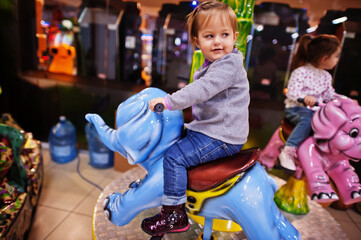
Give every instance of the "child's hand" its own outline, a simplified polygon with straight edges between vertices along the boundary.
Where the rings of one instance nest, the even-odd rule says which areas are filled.
[[[316,98],[312,96],[305,96],[304,99],[304,103],[309,106],[312,107],[314,106],[316,102]]]
[[[149,101],[149,107],[154,113],[154,108],[156,104],[160,103],[164,105],[164,110],[168,108],[167,107],[165,103],[165,99],[161,97],[157,97],[159,98],[155,98]]]

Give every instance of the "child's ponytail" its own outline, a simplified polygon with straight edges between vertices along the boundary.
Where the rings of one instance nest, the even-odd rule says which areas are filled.
[[[325,56],[331,56],[338,49],[340,45],[340,41],[338,40],[336,36],[332,35],[322,34],[314,37],[309,34],[304,34],[299,40],[298,47],[296,52],[292,61],[292,70],[293,70],[306,64],[306,63],[310,63],[317,67],[321,58]]]
[[[298,46],[297,50],[293,58],[292,63],[292,70],[293,70],[301,66],[302,66],[308,62],[307,51],[307,47],[310,42],[311,42],[312,38],[313,37],[309,34],[305,34],[299,39]]]

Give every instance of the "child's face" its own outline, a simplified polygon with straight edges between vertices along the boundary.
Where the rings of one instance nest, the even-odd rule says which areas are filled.
[[[212,62],[232,52],[235,43],[239,32],[234,33],[230,23],[226,21],[222,18],[220,16],[216,16],[207,23],[200,27],[198,34],[198,36],[195,40],[196,45],[202,52],[206,59]]]
[[[329,70],[334,68],[339,60],[341,49],[340,47],[330,56],[325,57],[321,62],[320,68]]]

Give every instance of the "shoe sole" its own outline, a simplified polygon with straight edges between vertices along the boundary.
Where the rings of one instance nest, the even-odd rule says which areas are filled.
[[[142,225],[141,226],[142,230],[148,234],[155,237],[158,236],[163,236],[169,233],[178,233],[188,231],[190,227],[190,226],[189,222],[188,225],[185,227],[180,229],[172,230],[168,232],[163,233],[155,234],[149,232],[145,229],[144,229]]]
[[[176,233],[188,231],[190,227],[190,226],[189,222],[188,224],[185,228],[173,230],[168,233]]]
[[[297,170],[293,170],[283,167],[280,162],[279,158],[277,158],[277,163],[279,164],[277,164],[279,168],[280,169],[284,171],[287,175],[292,175],[297,172],[295,171]]]

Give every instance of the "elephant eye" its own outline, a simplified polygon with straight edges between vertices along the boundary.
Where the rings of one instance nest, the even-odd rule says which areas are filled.
[[[355,128],[351,129],[351,131],[349,133],[349,134],[352,138],[356,138],[359,134],[359,130],[356,128]]]

